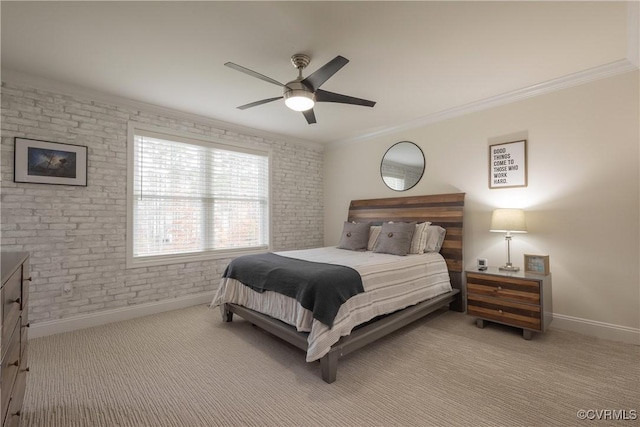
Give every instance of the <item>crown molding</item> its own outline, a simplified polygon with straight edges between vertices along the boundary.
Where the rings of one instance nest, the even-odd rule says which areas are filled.
[[[208,117],[134,100],[117,95],[109,94],[75,85],[43,78],[7,69],[1,69],[1,81],[5,82],[83,99],[87,99],[104,103],[117,105],[160,115],[178,120],[183,120],[210,126],[217,129],[265,139],[279,141],[308,147],[323,151],[326,145],[313,141],[300,139],[218,120]]]
[[[471,113],[507,104],[568,88],[636,70],[639,67],[627,59],[623,59],[607,64],[520,89],[434,113],[391,127],[332,142],[326,146],[331,147],[371,139],[377,137],[393,134],[414,129]]]
[[[327,148],[344,144],[361,141],[422,127],[452,118],[537,96],[625,73],[640,69],[640,1],[627,1],[627,49],[626,58],[610,63],[510,92],[423,116],[419,118],[390,127],[369,131],[354,137],[350,137],[334,141],[326,145]]]

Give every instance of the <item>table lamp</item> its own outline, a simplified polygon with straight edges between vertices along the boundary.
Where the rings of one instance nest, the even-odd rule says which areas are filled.
[[[507,243],[507,264],[498,268],[501,270],[515,272],[519,271],[519,267],[514,267],[511,262],[510,257],[510,249],[511,233],[527,233],[524,212],[522,209],[495,209],[492,214],[490,230],[492,232],[505,232],[506,234],[505,238]]]

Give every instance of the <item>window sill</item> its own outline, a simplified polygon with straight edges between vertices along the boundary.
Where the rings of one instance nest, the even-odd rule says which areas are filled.
[[[135,258],[128,256],[126,262],[126,268],[131,269],[151,267],[176,264],[185,263],[200,262],[221,259],[230,259],[245,255],[257,254],[266,252],[270,249],[266,247],[245,249],[241,249],[218,251],[212,251],[186,254],[168,255],[141,257]]]

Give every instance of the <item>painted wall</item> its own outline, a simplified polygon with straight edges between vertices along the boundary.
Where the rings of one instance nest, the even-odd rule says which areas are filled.
[[[214,292],[229,259],[125,269],[126,192],[127,174],[127,123],[132,121],[191,134],[238,142],[272,150],[272,239],[275,250],[298,249],[321,246],[323,238],[323,147],[255,136],[251,131],[241,133],[214,127],[209,124],[154,112],[11,84],[3,83],[2,90],[1,199],[2,250],[27,251],[31,253],[30,267],[33,280],[30,287],[29,318],[34,323],[49,322],[135,306]],[[13,159],[14,136],[88,146],[88,187],[13,183]],[[65,284],[71,284],[72,292],[66,295],[62,290]]]
[[[414,129],[358,142],[334,144],[325,151],[325,245],[337,244],[350,200],[454,192],[466,192],[464,263],[471,269],[479,257],[488,258],[490,265],[497,266],[506,263],[506,248],[503,234],[489,232],[491,212],[496,207],[525,208],[529,234],[517,234],[512,241],[512,261],[522,267],[524,253],[549,255],[553,280],[553,310],[557,315],[555,324],[560,325],[563,319],[581,322],[599,322],[637,334],[640,327],[639,176],[639,75],[636,71]],[[379,175],[380,159],[393,143],[403,140],[413,141],[421,147],[426,157],[426,171],[418,186],[400,194],[386,188]],[[488,189],[488,145],[513,140],[528,139],[528,184],[526,188]]]

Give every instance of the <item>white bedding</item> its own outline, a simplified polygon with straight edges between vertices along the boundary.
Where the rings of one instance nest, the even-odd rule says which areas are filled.
[[[334,247],[313,249],[281,252],[275,252],[279,255],[311,261],[342,265],[354,268],[361,276],[365,292],[354,296],[342,305],[331,328],[314,319],[311,312],[300,305],[297,300],[278,293],[267,291],[260,293],[254,291],[237,280],[223,278],[210,306],[215,307],[225,303],[234,303],[268,315],[296,327],[298,331],[309,332],[306,361],[310,362],[319,359],[326,354],[341,336],[348,335],[353,328],[378,316],[396,311],[442,294],[452,290],[445,260],[439,253],[402,256],[345,250]]]

